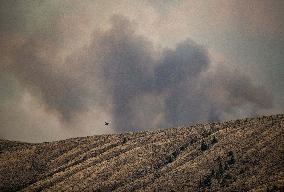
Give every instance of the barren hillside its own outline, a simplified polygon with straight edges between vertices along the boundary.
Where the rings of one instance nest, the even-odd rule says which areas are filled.
[[[284,191],[284,114],[272,116],[238,120],[221,123],[199,124],[189,127],[167,129],[150,132],[142,132],[112,135],[106,135],[77,138],[54,142],[33,144],[0,140],[0,191],[13,191],[17,190],[28,191],[163,191],[245,191],[253,190],[266,191]]]

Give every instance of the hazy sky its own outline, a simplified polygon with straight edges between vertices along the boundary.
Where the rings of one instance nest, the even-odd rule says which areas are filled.
[[[284,1],[274,0],[200,0],[140,0],[99,1],[93,0],[58,0],[0,0],[0,138],[33,142],[48,141],[80,136],[181,126],[196,122],[219,121],[267,114],[283,113],[284,105]],[[104,125],[105,121],[110,122],[109,126]]]

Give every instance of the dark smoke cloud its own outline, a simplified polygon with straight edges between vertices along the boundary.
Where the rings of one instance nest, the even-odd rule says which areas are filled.
[[[176,86],[185,81],[189,81],[193,78],[198,76],[209,64],[209,59],[207,55],[206,50],[201,47],[191,40],[187,40],[183,42],[178,44],[175,50],[168,50],[164,51],[163,56],[159,65],[155,71],[155,84],[157,89],[164,89],[170,87]]]
[[[136,35],[133,27],[129,21],[118,15],[112,18],[112,28],[108,31],[97,35],[95,38],[91,48],[91,52],[95,58],[93,65],[93,67],[100,68],[104,78],[105,84],[108,90],[107,94],[112,95],[113,113],[113,122],[117,129],[130,130],[138,126],[133,121],[134,117],[135,119],[136,109],[131,105],[131,101],[138,96],[151,91],[152,82],[151,77],[151,68],[154,64],[154,59],[152,55],[153,49],[152,51],[151,43],[141,37]]]
[[[165,96],[165,102],[166,108],[165,113],[166,117],[171,125],[175,126],[182,123],[191,122],[199,119],[203,116],[199,111],[203,104],[202,98],[199,90],[195,90],[199,82],[196,81],[202,71],[206,70],[210,62],[208,57],[207,52],[204,48],[198,45],[194,42],[190,40],[187,40],[183,42],[178,44],[175,50],[168,50],[164,51],[163,57],[159,65],[155,71],[155,81],[156,89],[163,93],[166,92]]]
[[[212,65],[206,49],[190,40],[186,40],[178,44],[175,49],[155,50],[151,42],[144,37],[136,34],[134,25],[124,17],[116,15],[111,21],[111,29],[104,31],[95,32],[90,45],[74,52],[66,61],[62,67],[58,67],[51,57],[57,53],[58,39],[47,38],[43,41],[40,37],[33,37],[15,51],[15,62],[9,66],[10,73],[17,77],[34,95],[39,97],[50,111],[54,112],[66,122],[71,122],[78,114],[82,114],[99,103],[106,108],[111,108],[112,122],[115,129],[120,132],[144,129],[156,126],[174,126],[199,121],[211,121],[223,119],[228,114],[235,115],[234,111],[240,109],[246,110],[244,115],[252,115],[257,110],[271,107],[272,99],[264,88],[255,86],[247,76],[239,72],[233,72],[228,65],[217,66]],[[46,51],[42,48],[47,46],[56,47]]]
[[[160,57],[155,52],[151,43],[145,38],[136,34],[133,25],[123,17],[115,16],[112,20],[112,27],[110,30],[95,36],[91,51],[96,59],[93,66],[100,65],[108,90],[108,94],[112,95],[113,115],[113,121],[117,130],[121,131],[137,129],[146,129],[144,119],[136,118],[140,111],[155,111],[152,107],[146,104],[150,102],[153,106],[157,107],[154,100],[148,99],[141,100],[147,108],[142,105],[133,105],[134,101],[145,95],[157,96],[163,103],[163,107],[159,108],[164,116],[163,122],[158,125],[163,125],[174,126],[191,122],[202,121],[210,121],[222,119],[222,114],[236,108],[241,108],[242,105],[251,104],[256,109],[271,107],[272,100],[264,88],[254,86],[250,79],[243,74],[239,73],[229,73],[229,66],[224,66],[213,73],[207,73],[207,77],[201,74],[207,72],[211,66],[207,50],[203,47],[188,39],[178,44],[174,50],[168,49],[163,51]],[[209,93],[214,91],[214,88],[222,88],[216,96]],[[229,100],[223,104],[223,99]],[[212,85],[215,78],[217,79]],[[219,97],[221,101],[217,101]]]

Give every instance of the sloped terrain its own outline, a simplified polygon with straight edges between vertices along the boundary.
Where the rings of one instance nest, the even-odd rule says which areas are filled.
[[[284,191],[284,114],[272,116],[238,120],[221,123],[199,124],[190,127],[166,129],[150,132],[142,132],[112,135],[105,135],[71,139],[48,143],[32,144],[0,140],[0,191],[13,191],[17,190],[28,191],[207,191]]]

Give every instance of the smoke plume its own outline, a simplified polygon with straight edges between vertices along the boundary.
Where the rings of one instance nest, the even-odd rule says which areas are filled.
[[[117,15],[111,18],[111,25],[109,29],[95,31],[88,45],[76,49],[64,60],[60,59],[60,47],[62,42],[60,36],[52,37],[38,35],[32,36],[14,50],[9,64],[1,64],[6,71],[18,80],[21,85],[42,102],[47,111],[55,115],[63,124],[71,126],[79,116],[85,115],[92,109],[99,109],[101,113],[108,113],[113,127],[117,132],[175,126],[201,121],[212,121],[221,120],[230,117],[253,115],[259,110],[272,107],[272,99],[264,87],[256,86],[249,77],[225,64],[213,63],[206,48],[189,39],[179,43],[173,48],[156,48],[150,40],[136,32],[135,25],[122,16]]]

